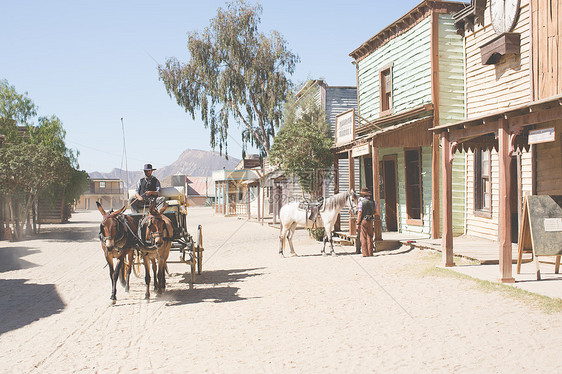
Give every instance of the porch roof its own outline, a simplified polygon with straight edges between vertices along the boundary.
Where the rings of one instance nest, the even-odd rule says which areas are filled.
[[[513,126],[522,127],[552,120],[560,118],[562,106],[562,95],[557,95],[544,99],[538,100],[508,108],[506,108],[483,115],[454,123],[445,125],[437,126],[429,129],[437,133],[448,132],[489,124],[496,121],[501,118],[508,120]]]

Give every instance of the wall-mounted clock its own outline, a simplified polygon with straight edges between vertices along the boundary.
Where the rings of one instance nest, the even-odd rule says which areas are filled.
[[[520,5],[520,0],[490,0],[490,9],[492,24],[496,34],[500,35],[504,33],[512,31],[518,18]]]

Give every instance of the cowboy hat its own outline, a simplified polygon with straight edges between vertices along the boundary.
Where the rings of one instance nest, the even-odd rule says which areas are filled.
[[[152,168],[152,164],[145,164],[144,167],[143,171],[144,170],[156,170],[158,169]]]
[[[371,193],[370,190],[367,188],[365,187],[361,189],[360,193],[363,195],[369,195],[370,197]]]

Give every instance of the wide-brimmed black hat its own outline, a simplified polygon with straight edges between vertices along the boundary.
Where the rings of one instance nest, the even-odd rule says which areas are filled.
[[[144,169],[144,171],[149,170],[157,170],[154,168],[152,168],[152,164],[145,164],[144,167],[143,171]]]

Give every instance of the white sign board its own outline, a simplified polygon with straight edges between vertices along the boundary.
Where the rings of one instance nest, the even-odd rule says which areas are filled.
[[[546,232],[562,232],[562,218],[544,218],[544,228]]]
[[[528,134],[528,144],[533,144],[556,141],[555,140],[555,131],[554,127],[550,128],[535,130],[530,130]]]
[[[357,157],[365,155],[369,155],[371,153],[370,146],[369,144],[364,144],[353,148],[352,151],[352,157]]]
[[[355,120],[354,109],[351,109],[336,116],[335,131],[335,141],[336,147],[350,142],[355,139]]]

